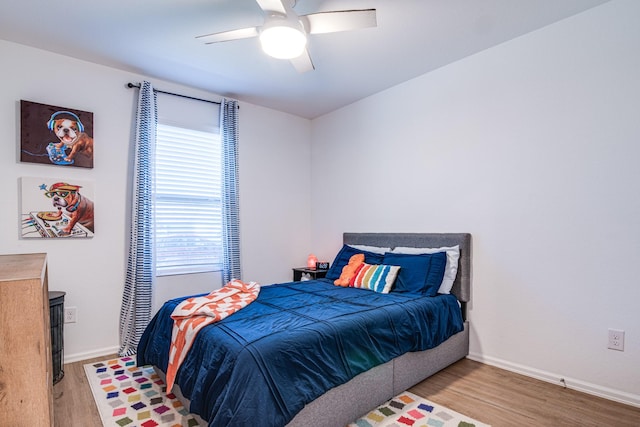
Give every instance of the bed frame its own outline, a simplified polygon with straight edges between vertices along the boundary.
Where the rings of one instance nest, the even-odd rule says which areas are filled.
[[[426,351],[407,353],[357,376],[348,382],[332,389],[304,407],[288,425],[288,427],[319,426],[333,427],[346,425],[400,393],[453,363],[467,356],[469,352],[469,326],[466,320],[466,305],[470,299],[471,257],[471,235],[466,233],[344,233],[342,241],[346,244],[365,245],[385,247],[424,247],[433,248],[460,245],[460,254],[459,267],[452,291],[458,298],[462,305],[465,327],[463,331],[455,335],[437,347]],[[326,421],[319,425],[318,420]]]
[[[470,301],[471,261],[471,235],[467,233],[344,233],[343,240],[344,244],[364,245],[384,247],[422,247],[433,248],[460,245],[460,257],[457,275],[452,290],[460,302],[462,307],[464,321],[464,330],[453,336],[435,348],[424,351],[407,353],[384,364],[373,368],[355,377],[348,382],[332,389],[304,407],[286,427],[331,427],[344,426],[428,377],[468,355],[469,351],[469,325],[466,319],[466,305]],[[183,402],[188,409],[189,404],[176,385],[173,391]],[[156,369],[163,378],[163,373]]]

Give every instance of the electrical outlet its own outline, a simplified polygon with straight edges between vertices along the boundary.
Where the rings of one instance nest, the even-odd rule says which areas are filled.
[[[615,350],[624,351],[624,336],[625,332],[622,330],[608,329],[608,348]]]
[[[68,307],[64,309],[64,323],[76,323],[77,321],[77,308],[75,307]]]

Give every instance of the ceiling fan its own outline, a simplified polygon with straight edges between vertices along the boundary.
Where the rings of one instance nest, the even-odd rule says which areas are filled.
[[[293,10],[296,0],[255,0],[264,12],[265,18],[264,25],[257,27],[251,27],[203,35],[196,37],[206,44],[210,44],[254,37],[259,37],[263,50],[270,56],[281,59],[288,59],[301,74],[315,69],[307,48],[307,35],[337,32],[377,26],[376,15],[376,9],[346,10],[320,12],[303,15],[299,15]]]

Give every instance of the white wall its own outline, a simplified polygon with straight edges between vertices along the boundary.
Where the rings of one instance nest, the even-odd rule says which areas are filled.
[[[0,41],[0,55],[3,67],[0,82],[0,125],[4,156],[0,156],[0,175],[3,185],[3,207],[0,211],[0,254],[46,252],[49,256],[49,285],[51,290],[66,291],[65,306],[77,306],[78,322],[65,325],[65,358],[67,362],[113,352],[118,348],[118,324],[127,255],[130,181],[131,137],[137,96],[135,90],[124,88],[127,82],[144,80],[142,76],[7,42]],[[291,278],[291,267],[303,263],[309,250],[310,224],[308,189],[310,185],[310,121],[241,102],[239,131],[240,137],[240,173],[241,239],[244,279],[258,281],[264,284]],[[19,178],[23,176],[88,180],[95,182],[96,224],[95,237],[87,240],[69,239],[21,239],[18,201]],[[93,169],[70,168],[18,162],[20,99],[94,112],[95,163]],[[208,291],[220,286],[220,273],[159,278],[155,306],[174,296]],[[218,96],[148,78],[157,88],[219,101]]]
[[[243,279],[264,283],[278,283],[292,280],[292,268],[304,265],[310,249],[311,223],[310,208],[311,198],[310,194],[311,178],[310,162],[311,154],[310,142],[311,136],[309,120],[248,104],[242,104],[240,119],[242,138],[252,142],[240,146],[241,172],[240,182]]]
[[[343,231],[470,232],[473,236],[473,301],[469,316],[472,327],[471,357],[554,382],[565,377],[568,386],[640,405],[640,315],[636,265],[640,256],[640,115],[640,3],[632,0],[614,1],[449,65],[312,121],[312,241],[319,256],[329,257],[337,251]],[[626,330],[625,352],[607,350],[607,328]]]

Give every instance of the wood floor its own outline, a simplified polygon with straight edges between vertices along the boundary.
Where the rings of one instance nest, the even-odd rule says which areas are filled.
[[[531,426],[630,427],[640,427],[640,408],[625,405],[507,371],[467,359],[463,359],[410,389],[411,392],[495,427]]]
[[[409,389],[414,393],[495,427],[531,426],[634,427],[640,426],[640,409],[592,396],[516,374],[466,359],[464,359]],[[83,368],[84,364],[108,359],[109,356],[64,365],[65,376],[54,388],[55,426],[60,427],[77,427],[100,426],[100,419]]]

